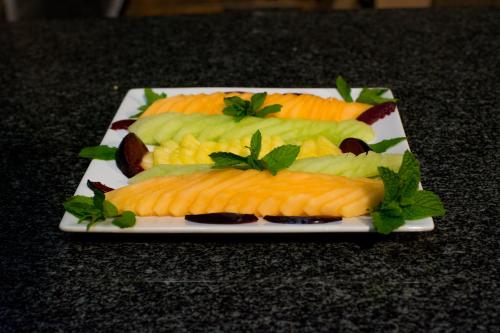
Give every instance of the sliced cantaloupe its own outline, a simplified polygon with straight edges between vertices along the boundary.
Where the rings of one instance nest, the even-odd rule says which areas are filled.
[[[264,107],[274,104],[279,104],[283,106],[280,112],[268,115],[267,117],[305,119],[338,121],[355,119],[362,113],[372,106],[366,104],[353,102],[349,103],[333,98],[323,98],[318,96],[307,94],[268,94],[262,107]],[[225,93],[220,92],[211,94],[179,95],[157,100],[142,115],[142,117],[168,112],[176,112],[189,114],[193,113],[216,114],[221,114],[224,107],[224,98],[229,97],[236,96],[249,101],[253,93]]]
[[[158,177],[106,193],[106,199],[113,203],[119,211],[130,210],[141,216],[181,216],[192,214],[227,212],[246,214],[254,214],[258,216],[273,215],[285,215],[308,216],[319,215],[348,217],[366,214],[382,200],[384,190],[382,181],[374,179],[362,178],[353,179],[340,176],[294,172],[284,170],[273,176],[267,171],[229,169],[174,176]]]

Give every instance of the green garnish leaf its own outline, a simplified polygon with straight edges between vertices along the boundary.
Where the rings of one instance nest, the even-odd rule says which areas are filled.
[[[290,145],[285,145],[277,147],[267,154],[262,159],[258,159],[261,150],[262,142],[261,144],[262,138],[260,131],[258,130],[252,135],[251,142],[249,149],[251,153],[247,156],[242,156],[228,152],[217,152],[209,155],[214,162],[213,168],[217,169],[224,168],[253,169],[259,170],[261,171],[267,169],[274,175],[281,170],[289,167],[296,159],[300,151],[300,146]]]
[[[102,209],[103,213],[106,218],[114,217],[118,215],[119,215],[116,206],[115,206],[110,202],[106,200],[104,200]]]
[[[70,198],[63,203],[64,209],[79,219],[78,222],[88,221],[86,229],[89,230],[94,225],[100,221],[104,221],[108,218],[119,216],[117,208],[110,202],[106,200],[103,192],[90,186],[90,182],[87,182],[88,186],[94,193],[94,197],[89,197],[77,195]],[[120,227],[124,227],[128,224],[130,224],[130,213],[133,215],[132,212],[128,212],[124,222],[122,223]],[[135,225],[135,214],[133,219]],[[123,219],[123,215],[122,213],[121,219]],[[113,224],[115,224],[113,220]]]
[[[94,220],[100,218],[101,214],[100,210],[94,206],[93,199],[89,197],[77,195],[70,198],[63,203],[64,209],[78,218],[80,222],[87,219]]]
[[[404,179],[410,178],[414,175],[417,175],[418,178],[420,178],[420,168],[418,160],[417,160],[413,154],[408,151],[406,151],[403,156],[402,162],[399,170],[398,173],[399,176]]]
[[[260,130],[257,130],[252,136],[250,146],[250,155],[252,159],[257,160],[261,151],[261,144],[262,138]]]
[[[240,121],[247,116],[260,117],[262,118],[272,113],[275,113],[281,111],[281,105],[275,104],[267,106],[261,109],[266,97],[267,97],[267,93],[257,93],[251,96],[250,101],[244,100],[237,96],[235,96],[224,98],[224,102],[225,106],[222,112],[226,115],[234,117],[236,122]]]
[[[168,96],[164,93],[157,94],[150,88],[146,88],[145,87],[144,92],[146,103],[138,108],[139,112],[138,113],[131,116],[130,118],[138,118],[157,100],[162,99],[167,97]]]
[[[442,216],[446,213],[442,202],[437,195],[429,191],[418,190],[418,185],[420,181],[420,169],[418,161],[411,152],[406,151],[403,156],[402,164],[397,174],[388,168],[382,167],[377,168],[384,184],[384,196],[383,200],[379,206],[375,208],[371,215],[373,219],[373,224],[376,230],[380,233],[387,234],[403,225],[406,220],[413,220],[433,216]]]
[[[345,102],[353,102],[353,100],[351,96],[351,88],[341,75],[339,75],[336,79],[336,86],[339,93]]]
[[[389,89],[383,88],[363,88],[360,94],[356,100],[356,102],[368,104],[375,105],[387,102],[397,102],[398,100],[394,98],[386,98],[381,96]]]
[[[401,197],[407,199],[412,198],[414,194],[418,191],[418,187],[420,180],[420,168],[418,160],[414,156],[414,155],[408,152],[405,152],[398,174],[400,178],[400,193]],[[403,203],[406,204],[406,202]]]
[[[263,161],[267,169],[274,175],[276,175],[278,171],[289,167],[296,159],[300,151],[300,146],[294,145],[282,145],[274,149],[264,156]]]
[[[136,218],[134,213],[130,211],[124,211],[121,216],[120,216],[116,218],[112,221],[112,224],[121,228],[129,228],[134,226],[136,222]]]
[[[97,189],[93,186],[92,185],[90,180],[87,181],[87,186],[94,194],[93,200],[93,204],[97,209],[102,210],[103,210],[104,200],[105,202],[105,197],[103,192]]]
[[[115,160],[116,154],[118,150],[118,148],[104,145],[99,145],[101,146],[96,146],[86,147],[81,150],[79,154],[80,157],[85,158],[103,160]]]
[[[404,137],[398,137],[396,138],[395,138],[384,140],[374,144],[370,144],[368,145],[374,152],[378,153],[382,153],[386,151],[390,148],[407,139]]]
[[[212,160],[213,160],[215,164],[214,164],[213,168],[223,168],[232,167],[240,165],[243,165],[247,163],[247,158],[233,153],[227,152],[214,152],[209,155]]]
[[[386,235],[405,224],[404,218],[400,216],[392,216],[388,215],[382,211],[377,211],[373,213],[372,212],[373,224],[378,233],[379,232]]]
[[[257,112],[255,116],[264,118],[266,116],[270,114],[280,112],[282,107],[283,106],[278,104],[274,104],[265,107],[258,111]]]
[[[259,108],[260,109],[264,102],[266,97],[267,97],[267,93],[265,92],[261,93],[257,93],[253,95],[252,95],[250,103],[251,103],[252,109],[252,110],[255,114]]]
[[[356,100],[356,102],[368,104],[375,105],[387,102],[397,102],[398,100],[394,98],[387,98],[381,96],[389,90],[385,88],[363,88],[360,94]],[[337,90],[345,102],[353,102],[353,99],[351,95],[351,88],[342,76],[339,75],[336,79],[336,84]]]
[[[399,194],[399,177],[397,173],[388,168],[384,167],[377,167],[384,184],[384,195],[383,202],[386,203],[392,202],[392,201],[397,199]]]
[[[413,204],[403,207],[403,217],[408,220],[412,220],[424,218],[430,216],[444,216],[445,210],[442,203],[440,199],[437,195],[432,192],[423,190],[416,192],[413,198]]]

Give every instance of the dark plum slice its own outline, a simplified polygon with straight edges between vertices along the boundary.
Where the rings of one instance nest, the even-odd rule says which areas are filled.
[[[144,156],[148,151],[148,150],[144,143],[133,133],[129,133],[125,137],[120,144],[116,157],[116,161],[118,168],[122,171],[124,175],[128,177],[132,177],[143,170],[141,163]]]
[[[95,190],[97,190],[103,193],[109,192],[114,190],[115,189],[111,188],[104,184],[100,182],[94,182],[89,180],[87,181],[87,185],[90,189]]]
[[[186,215],[185,219],[192,222],[204,223],[213,224],[238,224],[254,222],[258,220],[258,219],[255,215],[249,214],[225,213],[210,213],[208,214]]]
[[[134,119],[123,119],[125,120],[120,120],[112,123],[111,128],[111,129],[116,130],[121,130],[119,129],[127,130],[129,126],[133,124],[136,120]]]
[[[289,224],[320,224],[343,220],[341,217],[327,216],[264,216],[264,219],[270,222],[276,223]]]
[[[370,151],[371,149],[365,142],[359,139],[355,138],[347,138],[342,141],[342,142],[339,147],[341,149],[342,153],[352,153],[356,155],[358,155]]]
[[[357,117],[357,120],[364,122],[370,125],[374,123],[378,120],[383,118],[396,110],[396,103],[392,102],[386,102],[384,103],[373,106],[367,110]]]

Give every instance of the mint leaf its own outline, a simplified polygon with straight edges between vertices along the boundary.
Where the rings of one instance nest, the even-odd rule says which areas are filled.
[[[403,211],[398,201],[391,201],[389,202],[383,202],[379,210],[383,212],[386,215],[396,217],[402,216]]]
[[[162,99],[167,97],[168,96],[164,93],[158,94],[154,92],[151,88],[146,88],[145,87],[144,92],[146,103],[138,108],[140,112],[131,116],[130,118],[138,118],[157,100]]]
[[[236,121],[237,122],[241,121],[246,115],[246,111],[240,107],[236,105],[230,105],[232,106],[228,106],[223,109],[223,113],[226,115],[234,117]]]
[[[223,168],[232,167],[247,163],[247,158],[245,157],[240,156],[236,154],[228,152],[214,152],[216,153],[212,153],[208,156],[213,160],[215,164],[214,164],[213,168]]]
[[[265,164],[261,161],[263,160],[257,160],[255,159],[250,156],[248,156],[247,159],[247,163],[250,169],[253,169],[261,171],[265,169],[266,169]]]
[[[389,140],[384,140],[374,144],[370,144],[368,145],[374,152],[378,153],[382,153],[384,152],[388,149],[392,147],[405,140],[407,139],[404,137],[396,137],[398,138],[387,139]]]
[[[261,93],[257,93],[252,96],[251,99],[250,104],[251,102],[251,109],[254,114],[256,113],[258,109],[260,109],[264,102],[266,97],[267,97],[267,93],[265,92]]]
[[[259,155],[261,150],[261,144],[262,138],[261,133],[258,129],[252,136],[251,138],[250,149],[250,155],[252,159],[257,160],[258,160]]]
[[[151,105],[154,102],[159,99],[161,99],[166,97],[166,94],[164,93],[158,94],[154,92],[151,88],[145,88],[144,92],[147,105]]]
[[[389,89],[381,88],[363,88],[360,94],[356,100],[356,102],[374,105],[381,104],[387,102],[397,102],[398,100],[394,98],[385,98],[380,96],[385,93]]]
[[[411,152],[405,151],[403,158],[403,162],[397,174],[386,167],[378,167],[379,173],[384,183],[384,197],[381,203],[371,214],[375,228],[378,232],[386,234],[404,224],[405,219],[409,220],[418,219],[431,216],[443,216],[445,212],[442,202],[437,195],[429,191],[419,191],[418,186],[420,179],[420,169],[418,161]]]
[[[103,145],[98,146],[86,147],[80,151],[79,156],[83,158],[95,159],[102,160],[115,160],[116,154],[118,150],[118,148],[104,145]]]
[[[100,210],[103,210],[103,206],[105,199],[104,193],[93,186],[90,180],[88,180],[87,183],[87,187],[94,193],[93,202],[94,207],[95,207]]]
[[[265,107],[257,112],[255,116],[258,117],[264,118],[266,116],[272,113],[276,113],[281,111],[282,105],[277,104],[273,104]]]
[[[95,207],[93,202],[93,198],[79,195],[76,195],[66,200],[63,204],[64,209],[75,216],[81,220],[89,218],[99,218],[101,214],[100,210]]]
[[[245,157],[229,152],[217,152],[209,155],[214,162],[213,168],[227,168],[231,167],[245,170],[250,169],[262,170],[267,169],[274,175],[279,171],[290,166],[296,159],[300,151],[300,146],[290,145],[285,145],[277,147],[270,152],[262,159],[258,159],[261,149],[262,136],[258,129],[252,136],[250,146],[250,154]]]
[[[418,160],[414,156],[413,154],[408,151],[406,151],[403,156],[402,164],[398,172],[400,179],[400,194],[402,198],[409,198],[413,196],[417,191],[420,180],[420,169]]]
[[[241,98],[237,96],[231,96],[233,97],[228,97],[224,98],[224,104],[227,106],[232,106],[237,107],[243,109],[243,110],[248,108],[250,106],[250,102],[246,101]]]
[[[225,106],[223,110],[222,109],[223,114],[234,117],[236,122],[238,122],[245,117],[249,116],[260,117],[264,117],[271,113],[275,113],[281,111],[281,105],[276,104],[267,106],[261,109],[260,108],[264,103],[267,93],[257,93],[252,95],[250,101],[244,100],[237,96],[235,96],[224,98],[224,102]]]
[[[405,151],[403,155],[402,163],[398,172],[398,175],[402,178],[406,178],[410,177],[415,174],[420,178],[420,169],[418,160],[415,157],[411,152],[407,151]]]
[[[404,218],[408,220],[412,220],[424,218],[430,216],[444,216],[445,210],[442,202],[438,196],[432,192],[428,191],[419,191],[414,194],[413,200],[413,204],[403,208],[403,214]]]
[[[353,102],[353,100],[351,96],[351,88],[343,78],[343,77],[339,75],[336,79],[336,86],[339,93],[345,102]]]
[[[237,96],[230,97],[224,98],[224,104],[226,105],[222,112],[226,115],[234,117],[236,122],[240,121],[248,114],[250,106],[250,102],[244,100]]]
[[[399,175],[390,169],[385,167],[378,167],[379,174],[383,180],[384,186],[384,195],[383,202],[388,203],[397,199],[399,194],[399,186],[400,180]]]
[[[118,216],[118,210],[113,204],[105,199],[104,193],[90,186],[89,187],[94,193],[94,197],[88,197],[79,195],[71,197],[63,203],[64,209],[79,219],[78,220],[78,224],[84,221],[89,221],[86,227],[87,231],[99,221],[103,221],[107,218]],[[130,216],[123,217],[123,213],[120,219],[125,218],[125,222],[121,223],[124,225],[130,221]],[[134,224],[135,222],[135,214],[134,216]]]
[[[119,216],[116,206],[115,206],[109,201],[105,200],[103,203],[103,205],[102,212],[103,210],[104,217],[108,218],[117,216],[118,214]]]
[[[382,211],[376,211],[371,214],[373,221],[373,225],[377,232],[381,233],[386,235],[405,224],[404,218],[400,216],[391,216],[386,214]]]
[[[124,211],[121,216],[120,216],[116,218],[112,221],[112,224],[121,228],[129,228],[134,226],[136,222],[136,218],[134,213],[130,211]]]
[[[276,175],[278,171],[287,168],[294,162],[298,155],[300,151],[300,146],[294,145],[284,145],[278,147],[274,149],[265,156],[262,160],[269,171],[274,175]]]

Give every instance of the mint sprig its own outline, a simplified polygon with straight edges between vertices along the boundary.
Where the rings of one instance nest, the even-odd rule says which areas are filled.
[[[87,186],[94,192],[94,196],[90,197],[79,195],[74,196],[70,198],[63,203],[64,209],[78,218],[78,224],[88,220],[86,229],[89,230],[94,225],[100,221],[104,221],[108,218],[114,218],[112,222],[115,225],[121,228],[132,227],[135,223],[135,214],[129,211],[125,211],[120,216],[116,207],[110,202],[105,199],[104,193],[95,188],[88,181]]]
[[[398,138],[394,138],[385,140],[372,144],[368,144],[368,145],[374,152],[378,153],[382,153],[386,151],[390,148],[407,139],[405,138],[407,137],[396,137]]]
[[[300,146],[294,145],[283,145],[275,148],[267,154],[262,159],[258,159],[261,150],[262,138],[259,130],[252,135],[250,147],[248,147],[251,153],[247,156],[242,156],[227,152],[216,152],[209,155],[214,162],[213,168],[217,169],[228,168],[235,168],[245,170],[249,169],[264,170],[268,170],[275,176],[279,171],[287,168],[293,164],[297,157],[300,151]]]
[[[381,104],[387,102],[392,102],[396,103],[399,99],[391,98],[387,98],[381,96],[389,90],[385,88],[363,88],[360,94],[355,102],[368,104],[372,105],[376,105]],[[345,80],[342,76],[338,75],[336,79],[336,86],[339,93],[345,102],[353,102],[351,94],[351,88],[349,84]]]
[[[399,100],[395,98],[388,98],[382,97],[383,94],[389,90],[385,88],[363,88],[360,94],[356,100],[356,102],[361,103],[373,105],[376,105],[388,102],[393,102],[395,103]]]
[[[266,92],[253,94],[249,102],[237,96],[235,96],[224,98],[224,102],[225,106],[222,112],[226,115],[234,117],[236,122],[240,121],[247,116],[260,117],[262,118],[272,113],[276,113],[281,111],[282,106],[278,104],[269,105],[263,108],[261,108],[267,96]]]
[[[164,93],[157,94],[150,88],[146,88],[145,87],[144,92],[146,103],[138,108],[139,112],[131,116],[130,118],[138,118],[157,100],[162,99],[167,97],[168,96]]]
[[[351,88],[347,83],[342,76],[339,75],[336,79],[336,86],[339,93],[345,102],[353,102],[353,100],[351,94]]]
[[[117,151],[118,151],[118,148],[105,145],[86,147],[79,152],[79,156],[83,158],[95,159],[104,160],[115,160]]]
[[[442,202],[437,195],[429,191],[418,190],[418,185],[420,181],[420,169],[418,161],[412,153],[406,151],[403,156],[403,162],[397,174],[388,168],[382,167],[377,168],[384,184],[384,195],[383,200],[380,205],[375,208],[371,215],[373,220],[373,224],[377,232],[384,234],[388,234],[394,230],[405,224],[405,220],[413,220],[433,216],[442,216],[446,213]]]

